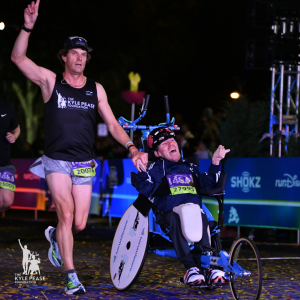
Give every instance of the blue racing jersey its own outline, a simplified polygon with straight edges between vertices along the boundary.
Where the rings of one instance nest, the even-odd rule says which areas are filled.
[[[201,189],[209,190],[215,188],[217,182],[220,176],[220,171],[221,165],[215,165],[211,164],[207,173],[201,173],[196,165],[188,162],[182,158],[178,162],[174,162],[165,160],[160,160],[150,165],[146,172],[139,172],[135,186],[138,192],[147,198],[151,198],[166,175],[170,189],[170,193],[154,197],[154,204],[164,213],[168,213],[172,211],[174,207],[182,204],[191,203],[199,204],[202,209],[202,199],[200,195],[198,195],[193,182],[194,178],[198,181]]]

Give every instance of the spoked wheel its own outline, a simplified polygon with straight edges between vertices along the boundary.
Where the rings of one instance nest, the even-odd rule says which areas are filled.
[[[233,246],[230,252],[230,265],[234,261],[238,264],[244,269],[251,272],[250,276],[245,276],[241,277],[231,274],[231,279],[230,286],[232,294],[235,299],[245,299],[258,300],[260,297],[262,286],[262,269],[260,257],[258,250],[254,242],[246,238],[239,238]]]

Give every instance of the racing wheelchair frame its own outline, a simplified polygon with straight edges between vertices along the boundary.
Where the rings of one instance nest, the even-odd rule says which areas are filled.
[[[155,237],[159,236],[170,242],[172,242],[168,236],[155,221],[156,219],[152,209],[159,211],[157,212],[164,216],[150,200],[140,194],[135,202],[131,204],[122,217],[117,228],[112,245],[110,261],[110,271],[112,283],[117,290],[123,291],[129,289],[134,283],[138,277],[143,267],[148,252],[163,256],[177,257],[174,249],[164,249],[160,250],[153,248],[153,241]],[[247,297],[256,300],[260,298],[262,286],[262,269],[260,257],[258,250],[253,241],[246,238],[240,238],[233,244],[229,253],[223,250],[220,239],[219,234],[223,224],[223,205],[225,190],[226,173],[222,173],[214,190],[198,190],[201,196],[212,197],[218,201],[219,208],[218,215],[218,224],[203,202],[202,208],[208,219],[211,231],[210,233],[211,245],[204,245],[204,250],[199,257],[199,265],[204,268],[218,268],[229,274],[230,282],[230,288],[234,299],[242,299],[244,294],[247,293]],[[165,95],[166,122],[155,126],[136,125],[145,116],[149,101],[149,94],[145,99],[138,118],[133,121],[129,121],[121,117],[117,120],[126,131],[140,129],[142,130],[143,151],[148,152],[150,162],[155,157],[148,148],[146,143],[149,132],[158,127],[166,127],[172,130],[179,130],[179,127],[175,125],[175,119],[170,120],[168,97]],[[194,157],[187,160],[196,164],[199,166],[199,160]],[[202,285],[201,288],[215,288],[219,286],[212,284],[210,285]],[[131,182],[134,187],[136,173],[131,173]],[[190,248],[192,251],[194,244],[190,243]],[[159,191],[162,192],[163,188]]]

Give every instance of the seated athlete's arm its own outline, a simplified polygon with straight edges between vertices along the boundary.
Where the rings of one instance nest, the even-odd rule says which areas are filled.
[[[218,181],[220,175],[221,169],[220,161],[221,161],[230,150],[231,149],[225,149],[221,144],[214,153],[212,159],[212,163],[209,168],[208,173],[198,173],[198,177],[199,183],[201,188],[204,189],[208,190],[209,189],[213,189]]]
[[[26,56],[26,54],[30,32],[25,32],[27,31],[21,29],[20,33],[16,41],[11,55],[11,59],[26,77],[30,80],[36,84],[40,86],[43,96],[45,102],[49,101],[54,86],[55,80],[55,73],[47,69],[38,66],[31,60]],[[37,18],[39,5],[40,0],[37,0],[36,3],[32,2],[24,11],[24,26],[29,29],[33,29],[35,23]]]
[[[197,176],[199,184],[201,189],[207,190],[214,189],[219,178],[220,177],[221,167],[220,165],[215,165],[212,163],[209,168],[208,171],[209,172],[201,173],[200,173],[198,169],[197,172]]]
[[[164,176],[164,172],[162,166],[160,162],[154,162],[149,168],[146,172],[139,172],[137,178],[137,182],[136,180],[135,186],[138,192],[148,198],[152,197],[155,192],[161,183]]]

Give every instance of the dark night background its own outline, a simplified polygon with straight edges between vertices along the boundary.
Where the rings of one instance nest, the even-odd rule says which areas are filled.
[[[150,110],[164,117],[163,96],[169,94],[171,113],[181,112],[186,122],[196,118],[205,107],[216,108],[221,101],[228,100],[231,92],[240,88],[239,82],[245,82],[243,92],[249,94],[251,98],[268,98],[270,75],[268,71],[245,71],[245,43],[247,36],[247,1],[232,0],[228,1],[197,1],[191,0],[183,1],[139,0],[119,1],[61,1],[57,2],[42,0],[40,5],[39,16],[29,43],[28,56],[38,64],[58,72],[63,71],[55,56],[68,36],[77,35],[85,37],[93,48],[92,59],[86,70],[86,75],[101,83],[107,91],[108,97],[115,114],[127,112],[125,117],[130,117],[130,105],[125,103],[120,96],[121,91],[129,88],[128,72],[139,72],[142,78],[139,89],[144,90],[151,95]],[[29,1],[23,0],[5,2],[0,11],[0,20],[6,23],[6,29],[0,33],[1,45],[1,59],[5,66],[1,71],[1,77],[10,76],[22,78],[10,60],[10,53],[18,33],[16,28],[23,24],[23,11]],[[0,91],[2,97],[6,96],[5,91]]]
[[[250,156],[268,156],[269,140],[265,140],[255,151],[247,151],[257,144],[263,134],[269,131],[269,113],[271,74],[268,68],[261,70],[246,70],[246,41],[253,33],[247,24],[250,12],[248,6],[251,1],[229,0],[204,1],[138,0],[109,0],[88,1],[68,0],[57,2],[41,0],[38,20],[30,37],[27,55],[37,64],[57,72],[64,72],[56,56],[67,37],[76,35],[84,37],[93,49],[91,62],[86,67],[85,75],[102,84],[107,93],[109,102],[116,117],[123,116],[130,120],[131,106],[121,98],[121,92],[129,89],[128,72],[138,72],[142,78],[138,88],[150,94],[150,102],[144,124],[154,125],[165,121],[164,94],[169,96],[171,116],[176,116],[176,124],[188,123],[194,133],[198,130],[201,116],[205,108],[209,107],[216,111],[220,107],[232,104],[229,94],[234,91],[241,92],[247,102],[240,100],[238,105],[231,106],[231,112],[226,115],[235,120],[231,125],[227,116],[227,124],[221,126],[220,140],[226,147],[237,148],[229,155]],[[9,59],[15,40],[23,23],[23,12],[28,0],[18,0],[3,2],[0,13],[0,20],[6,23],[6,29],[0,32],[0,96],[12,102],[16,108],[21,126],[25,129],[25,118],[19,101],[11,87],[13,79],[26,89],[25,78]],[[36,111],[42,111],[41,93],[36,98]],[[96,123],[103,122],[98,114]],[[38,121],[42,129],[43,117]],[[240,150],[243,143],[245,151]],[[265,18],[264,11],[260,18]],[[246,145],[246,138],[251,137]]]

